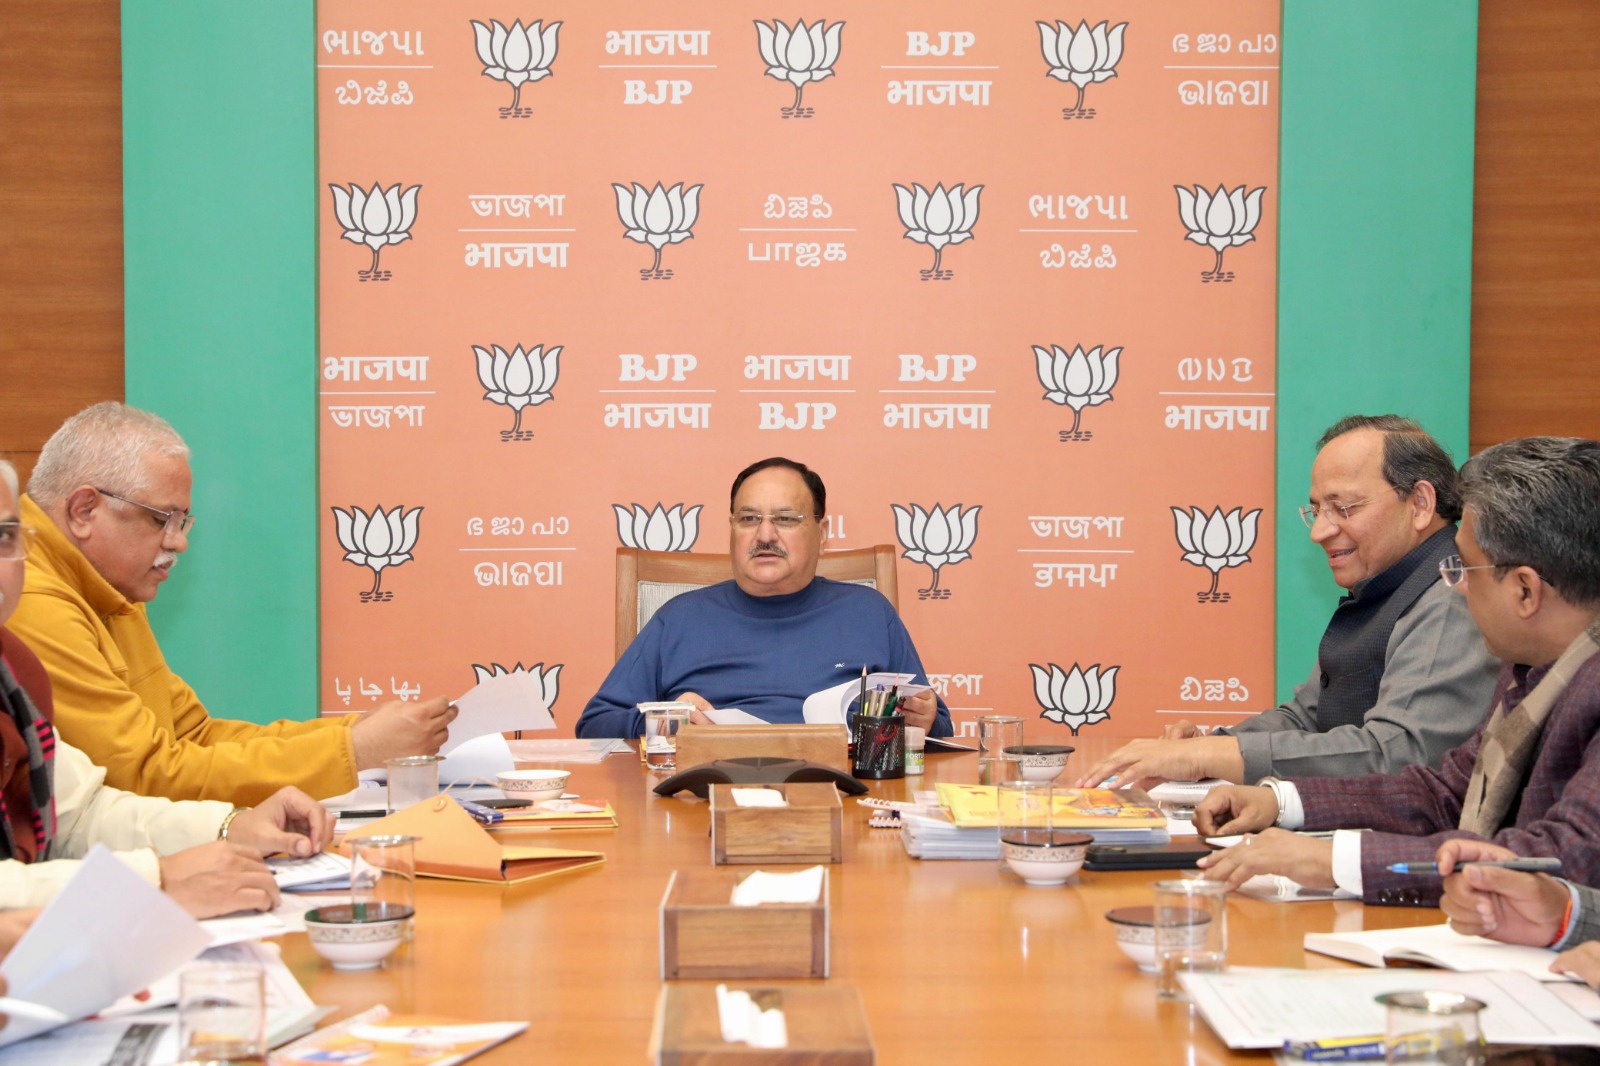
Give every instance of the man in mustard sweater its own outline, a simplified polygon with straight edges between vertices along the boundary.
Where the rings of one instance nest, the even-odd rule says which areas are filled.
[[[358,772],[399,756],[436,753],[456,711],[442,697],[414,703],[394,701],[361,715],[259,724],[211,717],[193,690],[167,666],[145,610],[189,542],[191,486],[188,448],[170,425],[155,415],[116,403],[101,403],[72,416],[45,444],[21,502],[23,523],[38,529],[25,587],[9,627],[42,659],[54,687],[56,727],[62,737],[106,770],[106,784],[128,791],[174,799],[218,799],[250,805],[291,784],[320,799],[354,789]]]

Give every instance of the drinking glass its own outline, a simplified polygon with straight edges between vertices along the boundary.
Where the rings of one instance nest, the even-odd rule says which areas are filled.
[[[1178,976],[1186,972],[1215,972],[1225,968],[1227,947],[1226,912],[1227,885],[1223,882],[1194,879],[1159,881],[1155,883],[1154,929],[1158,994],[1164,998],[1187,999]]]
[[[264,972],[256,963],[195,963],[180,972],[178,1010],[181,1062],[202,1066],[266,1062]]]

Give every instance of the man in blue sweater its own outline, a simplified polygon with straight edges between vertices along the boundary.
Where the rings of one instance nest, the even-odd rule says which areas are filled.
[[[769,722],[801,722],[805,697],[860,676],[861,670],[908,673],[925,682],[923,667],[909,635],[892,605],[874,589],[815,577],[825,539],[826,491],[821,478],[802,463],[776,456],[750,465],[735,478],[731,491],[730,550],[735,579],[672,598],[641,630],[584,710],[575,727],[578,737],[638,737],[643,729],[637,703],[675,699],[697,707],[690,720],[706,723],[705,710],[736,707]],[[926,728],[931,735],[951,735],[949,709],[929,691],[900,703],[908,725]]]

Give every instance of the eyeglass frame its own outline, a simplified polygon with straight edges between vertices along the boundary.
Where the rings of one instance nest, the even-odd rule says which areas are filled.
[[[31,551],[33,543],[37,535],[36,529],[19,521],[0,522],[0,532],[10,529],[17,532],[19,545],[21,550],[15,555],[8,555],[0,554],[0,562],[22,561],[27,558]]]
[[[96,487],[96,492],[109,498],[138,507],[161,518],[164,534],[186,535],[193,527],[196,517],[192,512],[181,510],[166,511]]]
[[[1340,528],[1349,521],[1351,512],[1380,498],[1383,494],[1379,492],[1363,499],[1346,504],[1334,500],[1322,505],[1303,504],[1296,509],[1307,529],[1314,529],[1316,521],[1324,516],[1324,507],[1331,507],[1338,511],[1340,519],[1336,521],[1329,515],[1327,520]],[[1403,500],[1416,488],[1404,489],[1398,486],[1388,486]]]
[[[1461,587],[1467,582],[1467,571],[1481,569],[1507,569],[1511,567],[1495,564],[1465,565],[1462,557],[1458,554],[1451,554],[1442,558],[1439,563],[1440,577],[1448,587],[1455,588]]]
[[[781,532],[793,532],[801,529],[808,518],[820,520],[820,516],[810,515],[800,512],[789,512],[778,514],[770,514],[747,511],[729,513],[730,525],[739,530],[758,531],[765,522],[770,520],[775,528]],[[792,519],[792,524],[784,523]]]

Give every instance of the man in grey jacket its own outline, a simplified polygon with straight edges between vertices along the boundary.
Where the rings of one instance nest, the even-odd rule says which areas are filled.
[[[1482,719],[1500,666],[1486,649],[1462,598],[1439,580],[1438,561],[1452,553],[1461,504],[1455,468],[1445,450],[1415,422],[1393,415],[1344,417],[1323,434],[1312,469],[1309,505],[1299,508],[1313,541],[1325,552],[1334,581],[1345,590],[1323,635],[1316,665],[1285,704],[1204,736],[1190,721],[1168,726],[1162,739],[1133,741],[1109,755],[1078,780],[1080,787],[1099,784],[1112,776],[1125,783],[1153,779],[1193,780],[1214,778],[1249,784],[1268,776],[1342,776],[1394,772],[1412,763],[1435,765],[1444,752],[1467,740]]]

